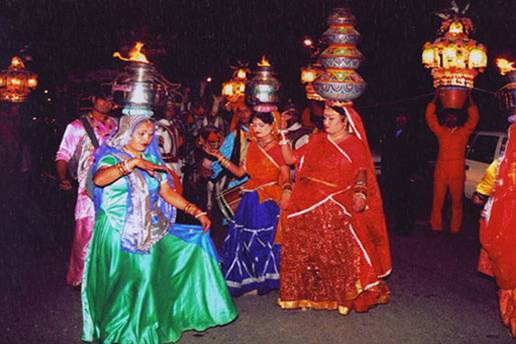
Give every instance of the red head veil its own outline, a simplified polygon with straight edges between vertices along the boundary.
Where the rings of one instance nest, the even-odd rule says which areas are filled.
[[[379,275],[383,277],[389,274],[392,268],[388,235],[385,220],[380,190],[376,178],[373,160],[363,124],[360,116],[351,105],[346,104],[339,106],[344,112],[355,135],[363,142],[367,156],[366,157],[369,164],[367,168],[368,192],[368,197],[367,208],[364,212],[358,213],[358,219],[367,229],[366,233],[362,233],[365,237],[362,242],[368,243],[366,248],[375,259],[373,259],[373,264]]]

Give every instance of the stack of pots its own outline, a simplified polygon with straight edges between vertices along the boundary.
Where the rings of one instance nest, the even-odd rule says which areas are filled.
[[[329,27],[322,37],[324,43],[329,45],[319,56],[319,62],[323,67],[323,71],[314,82],[313,85],[316,92],[325,99],[340,102],[349,102],[359,97],[365,91],[366,83],[356,71],[359,67],[364,57],[356,47],[356,45],[360,39],[360,35],[354,27],[356,19],[348,8],[334,8],[327,19]]]

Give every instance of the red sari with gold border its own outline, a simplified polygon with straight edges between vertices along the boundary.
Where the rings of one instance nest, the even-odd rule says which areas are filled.
[[[380,195],[366,141],[351,135],[338,144],[334,142],[324,133],[311,136],[310,142],[295,152],[298,162],[298,169],[290,207],[287,212],[284,228],[279,239],[282,245],[280,273],[281,277],[279,303],[282,308],[301,308],[336,309],[342,314],[346,314],[352,309],[362,312],[377,304],[388,302],[390,293],[386,283],[381,279],[391,272],[391,263],[388,240]],[[361,169],[367,170],[368,186],[368,204],[365,211],[358,213],[352,210],[353,187],[357,173]]]
[[[480,229],[480,239],[487,256],[482,260],[490,262],[490,270],[494,275],[499,288],[499,304],[501,316],[504,324],[510,328],[512,335],[516,338],[516,211],[516,124],[512,124],[508,132],[508,141],[504,157],[500,165],[493,196],[491,212],[488,220]]]

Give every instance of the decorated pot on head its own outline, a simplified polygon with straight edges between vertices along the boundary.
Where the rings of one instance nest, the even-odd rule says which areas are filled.
[[[245,92],[246,90],[246,101],[255,111],[262,112],[277,111],[280,98],[279,93],[281,86],[280,82],[275,78],[275,74],[269,62],[263,57],[253,78],[246,83]]]
[[[331,69],[358,69],[363,59],[363,56],[358,49],[354,46],[330,45],[321,54],[319,58],[319,62],[323,65],[324,68]]]
[[[345,7],[339,7],[333,9],[327,19],[327,22],[328,26],[348,25],[352,26],[356,23],[356,19],[354,15],[352,14],[350,9]]]
[[[353,26],[333,26],[323,33],[322,39],[323,43],[330,45],[332,44],[347,45],[356,45],[360,40],[360,35]]]
[[[343,101],[351,101],[361,96],[365,90],[366,83],[360,76],[360,75],[353,70],[349,69],[327,69],[314,81],[313,85],[316,93],[328,100]]]
[[[498,100],[499,106],[502,110],[507,111],[511,115],[516,115],[516,70],[506,73],[505,78],[506,84],[496,92],[496,95]]]

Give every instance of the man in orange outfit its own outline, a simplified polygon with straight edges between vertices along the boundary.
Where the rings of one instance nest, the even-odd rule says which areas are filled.
[[[439,145],[439,151],[434,174],[433,201],[430,222],[433,231],[442,231],[442,210],[447,190],[450,192],[452,203],[452,215],[450,227],[450,232],[455,233],[459,232],[461,228],[463,211],[463,199],[465,176],[465,148],[469,137],[477,125],[479,118],[478,108],[474,103],[470,93],[469,100],[469,106],[467,110],[468,118],[462,127],[457,126],[457,113],[455,109],[445,109],[444,125],[440,125],[436,114],[436,101],[438,94],[438,89],[434,98],[427,106],[425,115],[426,121],[431,131],[436,135]]]

